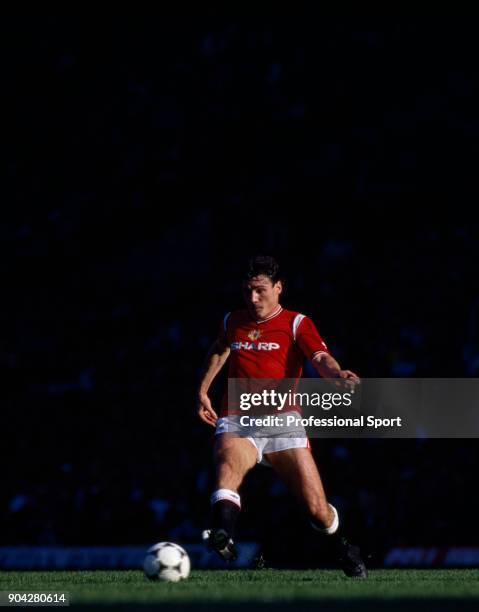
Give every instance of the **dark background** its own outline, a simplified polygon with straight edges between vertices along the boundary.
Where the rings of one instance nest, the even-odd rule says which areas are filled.
[[[8,18],[0,25],[2,41],[3,139],[7,155],[0,235],[2,252],[0,365],[3,375],[1,430],[0,542],[4,544],[129,544],[172,539],[181,543],[196,542],[208,521],[208,499],[212,484],[211,431],[195,418],[195,389],[203,359],[224,313],[241,305],[239,281],[250,255],[259,252],[277,256],[288,279],[283,305],[310,315],[340,363],[364,376],[467,377],[479,374],[477,174],[479,122],[476,24],[463,20],[389,20],[353,19],[223,20],[204,18]],[[365,441],[314,441],[314,448],[330,497],[340,509],[353,537],[377,556],[390,545],[477,545],[477,444],[475,440]],[[245,484],[240,539],[264,539],[276,562],[314,559],[309,535],[295,503],[268,470],[258,467]]]

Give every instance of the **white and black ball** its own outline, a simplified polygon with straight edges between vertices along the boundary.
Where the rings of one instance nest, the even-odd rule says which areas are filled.
[[[146,575],[149,579],[162,581],[177,582],[187,578],[190,572],[190,560],[185,550],[177,544],[169,542],[160,542],[149,548],[143,563],[143,568]]]

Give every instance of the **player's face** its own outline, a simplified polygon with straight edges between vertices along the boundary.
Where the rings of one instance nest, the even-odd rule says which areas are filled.
[[[243,290],[244,298],[251,315],[258,320],[267,318],[277,308],[279,301],[279,297],[282,291],[282,285],[280,281],[273,284],[270,278],[265,275],[258,275],[243,285]]]

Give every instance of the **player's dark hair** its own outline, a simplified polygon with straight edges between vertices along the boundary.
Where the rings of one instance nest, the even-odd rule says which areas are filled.
[[[258,255],[250,259],[249,263],[249,267],[247,275],[247,279],[249,280],[254,277],[261,275],[267,276],[271,281],[274,284],[282,279],[280,275],[280,271],[279,266],[275,259],[270,256]]]

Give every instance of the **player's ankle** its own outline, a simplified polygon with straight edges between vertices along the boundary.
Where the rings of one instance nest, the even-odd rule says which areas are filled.
[[[324,535],[332,535],[337,533],[339,528],[339,517],[336,508],[332,504],[328,504],[329,508],[329,514],[325,521],[319,521],[313,517],[310,518],[310,523],[314,530]]]

